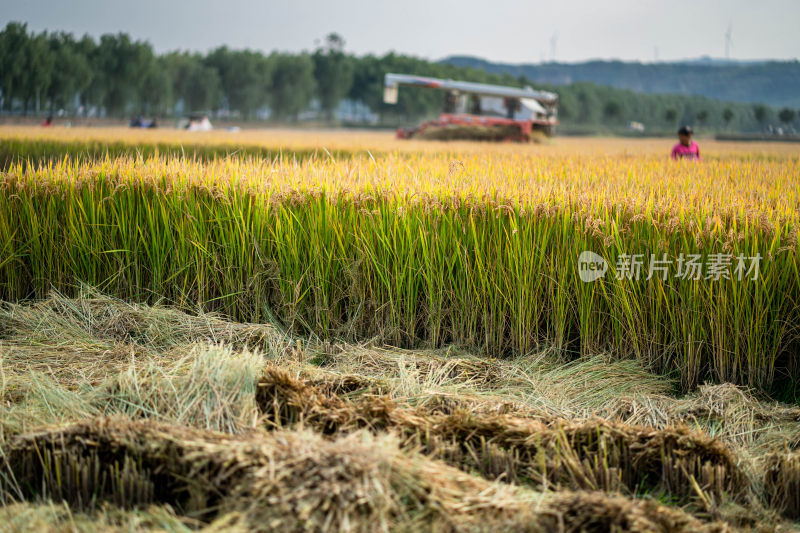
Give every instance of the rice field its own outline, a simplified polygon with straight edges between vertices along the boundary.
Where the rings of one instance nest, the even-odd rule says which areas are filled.
[[[0,515],[12,529],[213,529],[519,531],[789,529],[800,516],[799,407],[800,245],[800,153],[792,144],[732,144],[701,140],[704,160],[698,164],[668,160],[669,140],[561,139],[534,145],[396,141],[387,133],[282,131],[199,134],[93,129],[44,130],[11,128],[0,130],[0,351]]]

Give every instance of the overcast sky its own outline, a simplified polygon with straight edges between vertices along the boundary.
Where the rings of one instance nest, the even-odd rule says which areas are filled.
[[[359,54],[395,51],[435,59],[457,54],[468,54],[498,61],[522,63],[554,59],[571,62],[595,58],[651,61],[693,58],[702,56],[725,57],[725,32],[731,27],[730,57],[738,59],[795,59],[800,57],[800,0],[552,0],[548,2],[500,0],[258,0],[0,0],[0,26],[12,20],[27,22],[31,30],[56,29],[95,36],[123,31],[152,43],[157,51],[184,49],[204,51],[223,44],[233,48],[292,51],[314,49],[316,40],[335,30],[345,38],[348,50]]]

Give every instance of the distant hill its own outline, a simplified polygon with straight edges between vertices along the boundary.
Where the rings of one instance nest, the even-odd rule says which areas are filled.
[[[699,95],[718,100],[753,103],[763,103],[777,107],[800,108],[800,61],[743,61],[712,59],[707,57],[677,62],[647,63],[612,61],[591,61],[573,64],[559,63],[525,64],[518,65],[492,62],[471,56],[450,56],[439,63],[463,67],[477,68],[491,73],[508,74],[516,77],[523,76],[536,83],[551,85],[568,85],[575,82],[588,82],[645,93]]]

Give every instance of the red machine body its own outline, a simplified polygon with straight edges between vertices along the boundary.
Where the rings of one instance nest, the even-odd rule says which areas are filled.
[[[558,123],[557,116],[558,95],[552,93],[525,88],[510,87],[423,77],[401,74],[386,74],[383,102],[391,104],[396,103],[398,98],[398,86],[403,85],[446,90],[445,111],[435,120],[427,121],[412,129],[398,129],[397,137],[403,139],[415,137],[445,139],[471,139],[524,142],[531,140],[532,132],[539,131],[549,136],[553,134]]]
[[[411,129],[398,128],[396,136],[400,139],[406,139],[422,135],[430,128],[444,128],[481,126],[492,128],[504,128],[504,131],[513,130],[498,140],[506,141],[525,142],[530,140],[532,131],[541,131],[549,136],[558,123],[557,119],[519,120],[506,118],[465,114],[454,114],[442,113],[438,119],[421,123],[417,128]]]

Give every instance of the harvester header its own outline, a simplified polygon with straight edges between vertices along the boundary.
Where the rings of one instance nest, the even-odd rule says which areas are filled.
[[[530,140],[532,131],[540,131],[547,135],[552,135],[557,124],[558,94],[535,90],[529,87],[520,88],[446,79],[441,79],[405,74],[387,73],[385,77],[384,90],[384,103],[397,104],[400,85],[406,86],[439,89],[446,92],[443,112],[438,120],[425,122],[413,130],[398,129],[398,138],[418,137],[444,139],[514,140],[523,141]]]
[[[536,100],[543,104],[554,105],[558,103],[558,95],[551,92],[534,90],[530,87],[520,88],[479,83],[446,79],[448,80],[403,74],[387,73],[385,77],[384,90],[384,103],[393,104],[397,102],[398,89],[400,85],[434,88],[468,94],[509,98],[527,98]]]

